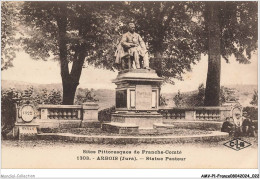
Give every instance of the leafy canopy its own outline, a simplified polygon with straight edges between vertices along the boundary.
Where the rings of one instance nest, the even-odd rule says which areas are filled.
[[[24,48],[34,59],[47,59],[51,57],[55,59],[59,59],[59,44],[58,23],[62,17],[66,17],[67,24],[66,25],[66,37],[67,62],[73,62],[78,60],[79,51],[84,51],[84,56],[87,63],[103,68],[112,69],[114,59],[113,56],[117,42],[121,34],[121,28],[120,24],[122,17],[115,12],[122,6],[122,2],[42,2],[25,2],[22,12],[24,16],[24,20],[28,26],[27,31],[28,36],[23,39]],[[61,6],[65,6],[66,11],[62,10]]]
[[[13,67],[13,60],[16,56],[16,52],[20,49],[16,46],[18,46],[19,42],[17,35],[19,20],[19,14],[20,6],[18,6],[22,3],[16,2],[7,2],[5,1],[1,3],[1,70],[5,70],[10,67]]]

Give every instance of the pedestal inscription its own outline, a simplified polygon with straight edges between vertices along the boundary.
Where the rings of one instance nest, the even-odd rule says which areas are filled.
[[[20,140],[29,139],[33,139],[37,137],[37,130],[36,126],[30,126],[27,125],[23,126],[19,126],[19,138]]]
[[[119,90],[117,91],[116,92],[116,108],[127,108],[127,90]]]
[[[34,119],[35,115],[35,110],[33,106],[31,105],[23,105],[20,110],[20,114],[23,121],[26,122],[30,122]]]
[[[151,85],[136,85],[136,109],[139,110],[144,110],[151,109],[152,95],[152,89]]]

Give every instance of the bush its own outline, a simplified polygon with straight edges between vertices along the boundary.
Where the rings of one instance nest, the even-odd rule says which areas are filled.
[[[158,105],[163,106],[167,106],[167,100],[161,93],[159,102],[160,104]]]
[[[247,113],[249,116],[249,118],[255,121],[258,121],[258,108],[256,107],[251,107],[247,106],[249,107],[244,107],[243,110],[243,112],[247,112]]]
[[[47,89],[44,89],[42,90],[38,93],[35,92],[33,98],[32,96],[31,101],[33,101],[36,105],[39,104],[62,104],[62,94],[60,90],[54,90],[54,89],[49,92],[48,93]]]
[[[243,112],[247,112],[248,115],[251,120],[252,118],[252,121],[257,131],[258,129],[258,108],[256,107],[251,107],[247,106],[249,107],[244,107],[243,110]]]
[[[21,100],[21,96],[22,97],[20,92],[14,89],[8,89],[10,90],[2,91],[1,104],[1,134],[3,138],[4,139],[5,139],[7,134],[11,131],[15,124],[16,118],[16,104]]]
[[[112,107],[104,109],[98,112],[98,120],[101,122],[110,122],[111,120],[111,114],[114,110],[115,112],[115,106],[112,106]]]
[[[175,97],[173,99],[174,102],[177,107],[183,107],[184,105],[184,95],[182,94],[181,93],[179,89],[177,95],[175,95]]]
[[[77,92],[76,93],[75,104],[81,104],[87,101],[91,101],[95,102],[98,101],[98,100],[94,92],[94,89],[90,89],[90,90],[86,88],[87,89],[78,88]]]

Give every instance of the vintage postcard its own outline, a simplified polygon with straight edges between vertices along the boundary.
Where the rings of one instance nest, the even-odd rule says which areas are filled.
[[[258,29],[258,1],[252,1],[126,1],[1,1],[1,163],[2,169],[258,169]],[[260,174],[244,173],[235,177],[258,178]],[[206,173],[200,177],[213,178],[210,174]]]

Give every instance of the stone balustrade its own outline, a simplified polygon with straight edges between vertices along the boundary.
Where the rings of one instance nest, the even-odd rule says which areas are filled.
[[[196,107],[190,108],[178,107],[170,108],[164,107],[160,107],[159,112],[160,113],[163,115],[164,120],[185,120],[196,121],[194,120],[201,121],[224,121],[227,116],[228,118],[231,114],[231,108],[229,107]]]
[[[40,126],[40,128],[62,128],[81,127],[89,127],[97,125],[97,122],[99,125],[98,116],[98,108],[99,108],[97,104],[93,102],[87,102],[80,105],[39,105],[38,108],[38,114],[37,121]]]
[[[175,109],[170,108],[166,109],[160,109],[159,112],[160,113],[162,114],[164,119],[177,119],[175,120],[185,119],[185,110],[181,109]]]
[[[39,105],[40,115],[40,119],[45,119],[70,120],[82,120],[82,106],[80,105]]]

